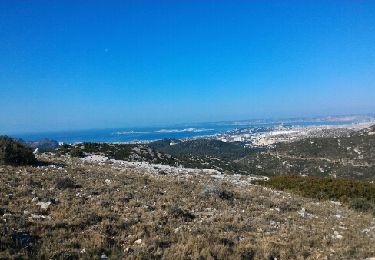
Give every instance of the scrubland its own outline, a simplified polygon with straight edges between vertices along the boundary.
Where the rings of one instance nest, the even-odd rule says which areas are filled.
[[[85,162],[81,159],[63,155],[41,154],[37,159],[45,163],[38,166],[0,166],[1,189],[0,194],[0,259],[24,258],[45,259],[106,259],[260,259],[362,259],[375,256],[375,219],[371,212],[354,210],[348,203],[335,201],[330,198],[309,198],[285,191],[246,182],[236,184],[227,178],[217,178],[207,174],[176,174],[151,174],[141,170],[108,162]]]

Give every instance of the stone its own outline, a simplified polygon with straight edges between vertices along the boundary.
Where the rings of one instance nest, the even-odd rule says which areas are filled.
[[[38,202],[36,205],[40,206],[42,210],[47,210],[48,208],[51,204],[51,202]]]

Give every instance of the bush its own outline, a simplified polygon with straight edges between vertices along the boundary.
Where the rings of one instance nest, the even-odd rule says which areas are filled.
[[[82,158],[84,157],[84,153],[83,152],[80,148],[74,147],[70,152],[71,157],[75,157]]]
[[[371,203],[367,200],[363,198],[354,198],[350,203],[350,207],[358,211],[366,212],[371,211],[375,208],[374,207],[372,203]]]
[[[180,218],[184,220],[182,221],[188,222],[192,221],[195,217],[195,215],[194,215],[188,211],[180,208],[178,207],[173,207],[169,209],[169,214],[175,218]]]
[[[21,143],[11,138],[4,136],[0,136],[0,164],[11,165],[15,166],[36,164],[36,159],[34,155],[32,150]]]
[[[293,192],[303,196],[323,200],[337,200],[350,205],[354,209],[365,212],[370,211],[374,208],[375,202],[375,184],[363,181],[358,181],[346,179],[335,179],[319,177],[286,176],[274,176],[269,179],[269,181],[262,181],[257,183],[259,184],[281,190],[285,190]]]
[[[228,191],[220,187],[214,186],[209,186],[204,189],[204,194],[210,194],[219,197],[220,199],[232,201],[234,198],[234,193],[230,191]]]
[[[64,190],[64,189],[68,189],[79,188],[82,186],[76,184],[76,183],[73,179],[66,177],[65,178],[57,179],[56,184],[56,188]]]

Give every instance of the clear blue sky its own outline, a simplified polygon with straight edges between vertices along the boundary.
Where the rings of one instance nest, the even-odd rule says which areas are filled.
[[[223,1],[219,0],[153,1],[41,1],[1,0],[0,5],[0,133],[137,126],[237,119],[368,113],[375,113],[375,1]]]

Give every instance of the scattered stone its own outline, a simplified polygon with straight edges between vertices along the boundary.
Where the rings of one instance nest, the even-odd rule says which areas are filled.
[[[330,201],[331,203],[337,206],[341,206],[342,205],[341,202],[334,201]]]
[[[108,185],[112,184],[111,183],[111,180],[107,179],[105,179],[105,183]]]

